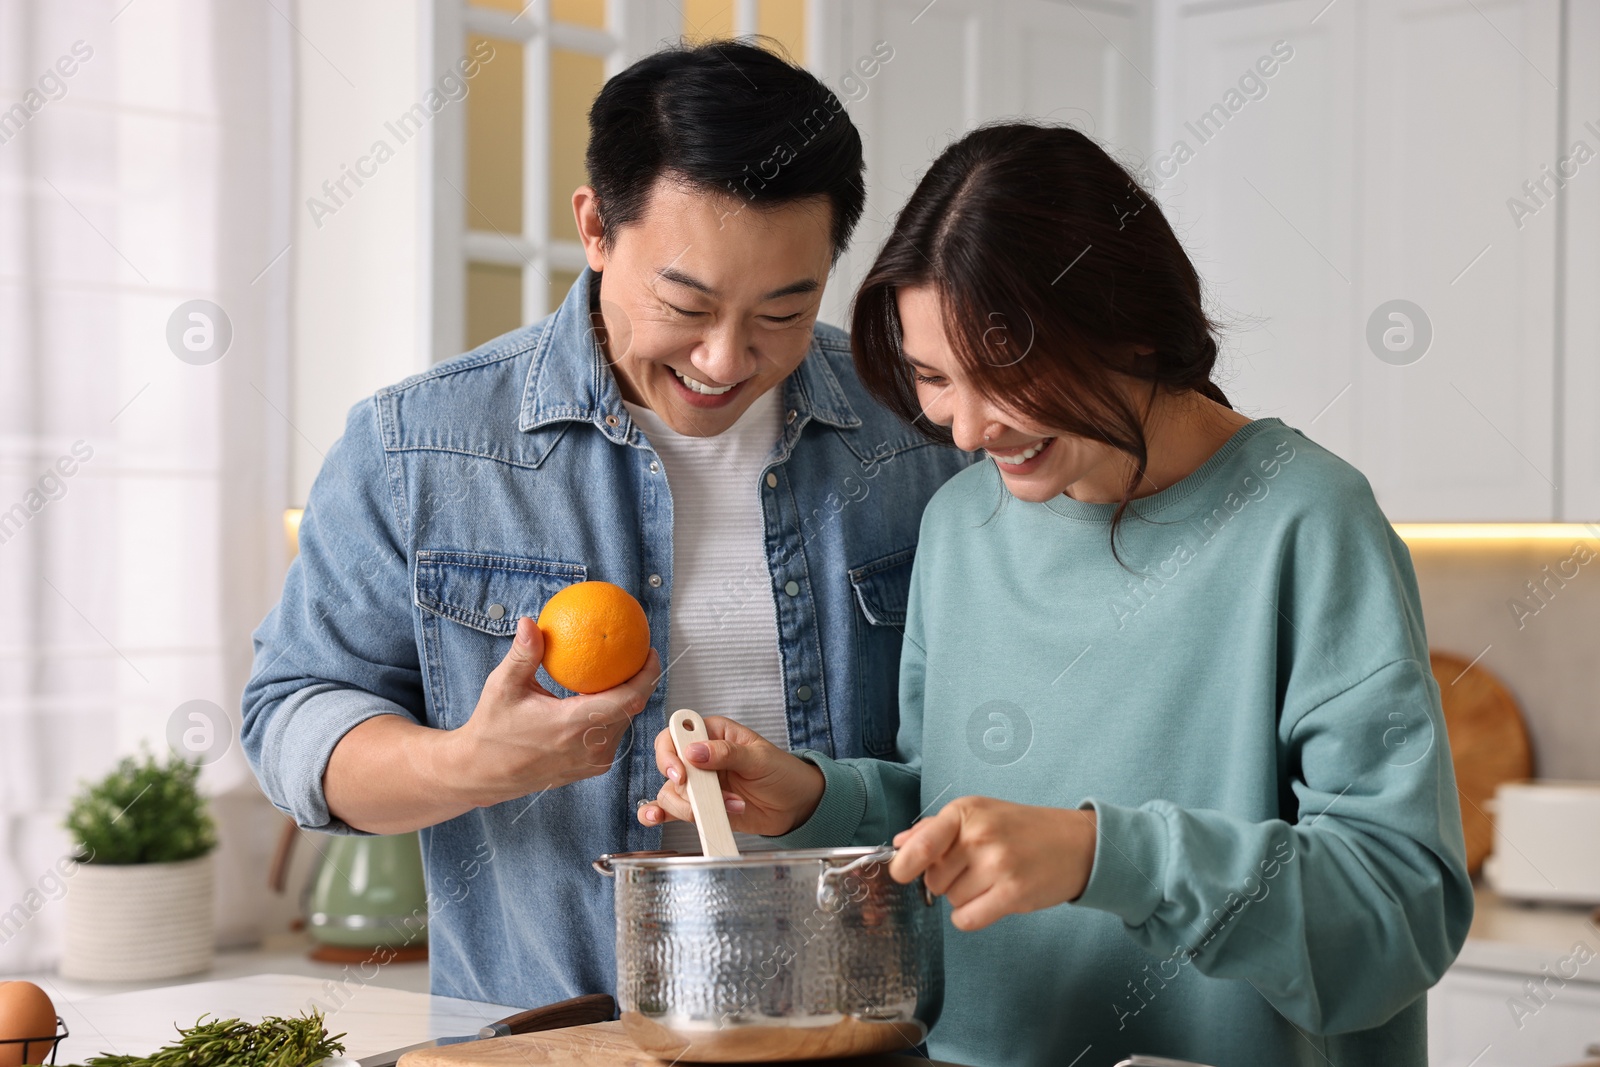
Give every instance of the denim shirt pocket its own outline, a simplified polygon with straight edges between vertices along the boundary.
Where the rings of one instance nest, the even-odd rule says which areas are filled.
[[[856,700],[866,754],[876,757],[893,755],[899,720],[897,693],[901,642],[906,621],[910,578],[915,552],[914,548],[900,550],[849,570],[849,577],[857,609],[854,620],[856,660]]]
[[[587,571],[583,564],[459,551],[424,550],[417,552],[414,582],[414,599],[420,615],[425,686],[434,724],[448,730],[459,726],[471,716],[487,677],[509,652],[519,617],[537,617],[547,599],[568,585],[585,580]],[[540,669],[538,681],[556,696],[572,695]]]

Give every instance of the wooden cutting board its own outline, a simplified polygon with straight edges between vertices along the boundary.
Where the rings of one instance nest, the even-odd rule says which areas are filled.
[[[664,1062],[640,1051],[626,1035],[620,1021],[481,1040],[409,1053],[401,1057],[397,1067],[665,1067]],[[906,1055],[878,1055],[853,1058],[803,1061],[814,1066],[857,1067],[961,1067],[957,1065]]]
[[[1520,706],[1503,682],[1483,666],[1448,652],[1430,651],[1432,671],[1439,686],[1460,799],[1469,873],[1476,875],[1493,845],[1494,829],[1489,802],[1500,784],[1528,779],[1533,773],[1532,750]]]

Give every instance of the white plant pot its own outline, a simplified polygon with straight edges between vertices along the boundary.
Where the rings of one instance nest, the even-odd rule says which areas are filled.
[[[187,975],[208,970],[213,964],[215,933],[212,855],[208,854],[185,862],[129,865],[81,864],[75,869],[66,898],[66,938],[60,973],[65,978],[100,981],[138,981]]]

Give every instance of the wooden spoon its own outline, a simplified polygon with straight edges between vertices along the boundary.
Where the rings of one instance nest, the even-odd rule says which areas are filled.
[[[692,764],[686,754],[690,743],[710,741],[703,718],[691,709],[680,709],[672,714],[669,725],[676,750],[685,768],[683,787],[688,796],[702,848],[702,854],[709,857],[739,857],[739,851],[733,835],[723,799],[720,781],[717,774]]]

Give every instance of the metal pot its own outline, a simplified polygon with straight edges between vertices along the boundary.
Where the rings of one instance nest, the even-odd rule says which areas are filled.
[[[625,1029],[639,1048],[665,1061],[734,1062],[806,1059],[894,1051],[920,1043],[936,1020],[943,994],[941,913],[920,879],[902,886],[887,874],[893,848],[838,848],[756,853],[728,859],[655,852],[603,855],[593,866],[616,880],[617,999]]]

